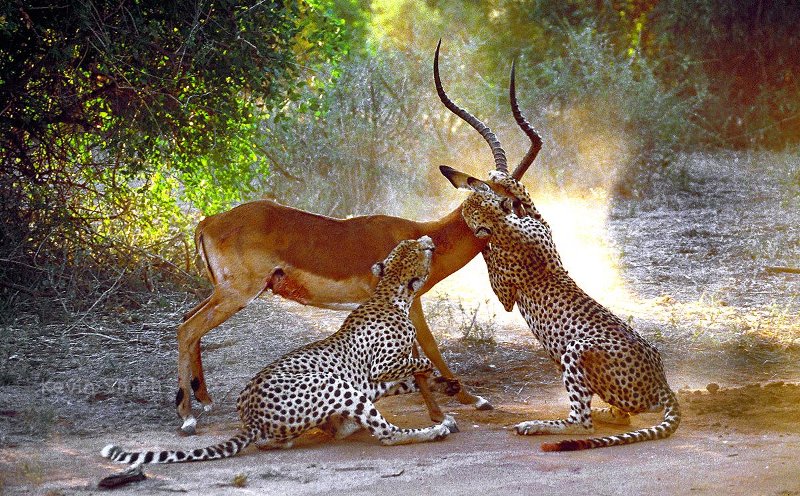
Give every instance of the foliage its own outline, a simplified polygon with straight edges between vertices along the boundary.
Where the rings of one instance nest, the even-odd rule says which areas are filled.
[[[537,106],[544,109],[540,117],[545,134],[551,138],[551,146],[543,152],[541,164],[550,168],[558,183],[580,184],[586,187],[601,187],[625,194],[633,193],[636,188],[646,187],[650,176],[667,166],[681,147],[681,140],[692,131],[686,120],[698,102],[694,99],[680,94],[679,88],[669,89],[657,77],[650,62],[642,57],[615,50],[610,38],[600,33],[593,24],[584,27],[563,29],[566,40],[560,52],[522,74],[528,85],[534,86],[545,104]]]
[[[800,29],[800,3],[789,0],[778,1],[746,0],[735,2],[720,0],[673,0],[659,3],[648,16],[648,26],[644,34],[646,49],[661,65],[659,76],[666,81],[690,81],[696,94],[704,96],[696,121],[705,130],[695,140],[736,147],[760,145],[776,148],[800,142]]]
[[[259,196],[272,196],[289,205],[340,216],[378,212],[431,219],[442,212],[429,201],[435,196],[460,197],[445,186],[435,167],[442,162],[482,175],[491,162],[482,139],[439,104],[431,80],[431,55],[438,38],[443,38],[442,71],[448,94],[495,130],[513,163],[529,145],[511,118],[508,102],[508,69],[515,58],[520,106],[546,141],[535,168],[537,185],[603,187],[628,195],[677,177],[670,162],[676,153],[703,147],[783,146],[800,143],[800,3],[787,1],[659,0],[491,0],[479,3],[450,0],[303,0],[281,1],[182,0],[178,2],[84,0],[56,3],[33,0],[11,0],[0,7],[0,313],[13,309],[24,296],[59,297],[65,308],[98,303],[113,288],[146,289],[193,274],[190,233],[200,214],[210,214]]]
[[[0,10],[0,198],[2,272],[0,292],[42,295],[107,286],[127,270],[142,271],[141,260],[157,254],[179,261],[191,219],[185,212],[191,206],[211,214],[247,197],[253,176],[267,174],[268,166],[252,148],[259,121],[276,102],[296,99],[312,68],[322,63],[335,64],[348,49],[341,22],[324,0],[237,3],[229,1],[165,3],[148,0],[125,2],[79,0],[60,4],[22,0],[4,3]],[[97,285],[75,277],[77,267],[99,268]]]
[[[341,73],[336,85],[327,92],[319,106],[326,110],[311,114],[302,113],[305,98],[293,108],[297,116],[290,123],[280,118],[265,121],[260,149],[270,161],[272,174],[261,179],[260,189],[282,203],[334,216],[360,215],[378,212],[406,216],[436,216],[440,213],[419,199],[432,197],[430,184],[444,183],[435,165],[452,161],[448,141],[453,116],[440,105],[431,87],[430,53],[423,62],[416,55],[394,51],[386,51],[379,55],[363,55],[349,58],[337,68]]]

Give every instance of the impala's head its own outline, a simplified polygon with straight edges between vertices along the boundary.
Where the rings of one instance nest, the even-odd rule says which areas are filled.
[[[462,215],[475,236],[487,241],[483,252],[493,290],[508,311],[513,308],[518,290],[530,286],[531,282],[545,274],[559,270],[562,264],[554,243],[549,225],[544,221],[521,184],[508,184],[512,189],[521,188],[514,197],[498,194],[489,183],[456,171],[449,175],[447,170],[446,175],[456,187],[467,189],[472,192],[462,205]],[[489,179],[506,183],[513,178],[498,177],[501,173],[492,171]]]
[[[434,76],[437,92],[444,105],[480,133],[489,145],[495,161],[495,169],[490,172],[485,182],[446,166],[441,166],[440,170],[455,187],[468,189],[473,192],[462,205],[462,214],[468,226],[477,238],[487,241],[483,252],[489,271],[490,281],[494,291],[507,310],[511,310],[516,300],[517,289],[529,283],[531,273],[537,273],[549,266],[560,266],[560,260],[554,246],[548,225],[544,222],[520,180],[541,149],[542,141],[540,137],[521,113],[516,97],[515,84],[515,64],[512,64],[509,91],[512,112],[516,122],[531,141],[530,148],[513,172],[509,173],[505,153],[499,141],[489,128],[473,116],[453,103],[444,92],[439,75],[438,62],[440,40],[434,59]]]
[[[519,181],[536,157],[542,145],[542,139],[522,114],[517,101],[515,87],[515,64],[512,64],[509,89],[510,103],[515,121],[531,141],[531,146],[525,156],[513,172],[509,173],[505,152],[497,138],[486,125],[468,112],[452,102],[443,89],[439,72],[439,54],[441,43],[441,39],[437,46],[434,59],[434,77],[436,89],[441,101],[449,110],[462,119],[481,134],[490,147],[495,163],[495,170],[489,176],[485,184],[498,195],[518,201],[520,208],[526,208],[526,204],[532,205],[524,187]],[[441,170],[455,186],[466,181],[469,176],[442,165]]]
[[[376,291],[389,290],[395,295],[399,291],[402,295],[413,299],[414,295],[423,287],[429,275],[432,257],[435,246],[430,237],[423,236],[416,240],[407,240],[400,242],[384,260],[373,265],[372,270],[373,274],[380,278]]]

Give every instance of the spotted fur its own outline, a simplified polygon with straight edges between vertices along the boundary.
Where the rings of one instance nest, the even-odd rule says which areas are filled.
[[[668,437],[676,430],[681,420],[677,399],[667,382],[659,352],[627,324],[580,289],[564,268],[552,238],[550,227],[542,218],[522,185],[503,172],[493,172],[488,183],[472,178],[461,185],[474,191],[462,206],[464,218],[476,236],[489,239],[483,255],[488,267],[491,286],[508,312],[516,304],[533,333],[562,372],[562,378],[570,398],[570,413],[566,419],[550,421],[533,420],[515,425],[516,432],[525,435],[562,433],[577,434],[593,432],[592,413],[598,419],[622,424],[629,423],[630,414],[664,410],[664,420],[656,426],[607,437],[564,441],[542,445],[544,451],[575,450],[610,446]],[[592,410],[591,401],[595,394],[612,406],[608,409]],[[497,195],[498,185],[516,197],[512,199]]]
[[[364,426],[383,443],[389,445],[440,440],[456,429],[451,417],[440,424],[420,429],[402,429],[388,422],[376,409],[374,402],[381,397],[418,390],[413,373],[431,373],[432,366],[428,359],[411,357],[416,331],[408,317],[409,308],[415,295],[427,280],[434,244],[428,236],[401,242],[384,261],[374,265],[373,270],[380,280],[372,297],[348,316],[339,330],[329,337],[293,351],[267,366],[252,379],[240,394],[237,405],[243,429],[227,441],[213,446],[186,451],[127,452],[111,444],[102,450],[102,455],[116,462],[133,464],[183,462],[215,459],[233,456],[253,442],[264,448],[288,446],[293,439],[312,428],[321,427],[341,439]],[[455,393],[446,381],[431,380],[431,386]]]

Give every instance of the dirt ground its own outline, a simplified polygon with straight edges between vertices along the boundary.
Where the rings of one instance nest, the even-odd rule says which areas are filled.
[[[476,491],[486,494],[678,494],[779,495],[800,494],[800,460],[796,455],[800,447],[800,386],[780,383],[708,391],[684,390],[679,394],[685,418],[676,435],[664,441],[575,453],[541,453],[538,444],[558,437],[519,437],[506,430],[508,425],[536,416],[553,417],[564,413],[566,406],[557,387],[539,390],[526,406],[502,394],[494,395],[495,411],[482,412],[448,403],[447,408],[457,418],[461,431],[441,442],[413,446],[383,447],[363,431],[344,441],[333,441],[320,432],[310,433],[290,450],[262,451],[251,448],[233,459],[205,463],[147,467],[148,480],[115,490],[119,493],[288,494],[466,494]],[[96,454],[107,442],[123,443],[127,448],[178,447],[208,445],[225,439],[237,427],[234,422],[207,424],[199,436],[184,439],[169,431],[159,430],[129,434],[113,432],[89,437],[53,437],[41,445],[26,444],[3,452],[0,459],[7,472],[5,491],[9,494],[36,492],[44,495],[93,493],[99,479],[120,470]],[[426,425],[423,409],[413,398],[391,398],[382,402],[381,409],[399,425]],[[633,427],[647,426],[660,420],[654,413],[636,418]],[[598,425],[598,434],[620,432],[617,427]],[[500,375],[486,379],[491,382],[501,379]],[[233,485],[237,476],[242,487]]]
[[[115,490],[120,493],[287,494],[461,494],[478,491],[487,494],[800,494],[800,326],[796,323],[800,275],[768,272],[770,266],[800,266],[800,200],[794,184],[800,176],[797,156],[742,154],[685,158],[683,175],[653,197],[624,199],[591,194],[566,203],[557,197],[537,202],[554,229],[566,265],[591,294],[625,318],[662,351],[669,382],[678,391],[684,420],[675,435],[667,440],[575,453],[543,453],[538,445],[561,437],[519,437],[507,428],[521,420],[563,417],[568,405],[555,368],[515,314],[504,314],[494,302],[480,260],[471,264],[425,297],[426,311],[446,360],[468,388],[490,399],[496,408],[483,413],[441,397],[441,405],[456,417],[461,431],[438,443],[385,448],[363,432],[339,442],[313,431],[292,449],[273,451],[249,449],[233,459],[202,463],[146,467],[147,480]],[[157,295],[139,310],[120,309],[118,315],[80,315],[69,325],[24,314],[0,330],[0,494],[78,494],[96,492],[98,480],[121,469],[98,455],[108,442],[133,449],[198,447],[227,439],[236,429],[235,396],[251,376],[282,353],[335,331],[345,314],[306,308],[276,300],[257,301],[204,339],[204,366],[216,409],[199,417],[199,436],[180,437],[174,412],[175,360],[174,331],[181,314],[193,305],[194,297]],[[381,400],[380,411],[401,426],[421,426],[430,423],[417,396]],[[656,413],[634,418],[634,428],[659,422]],[[621,432],[620,427],[598,424],[598,435]]]

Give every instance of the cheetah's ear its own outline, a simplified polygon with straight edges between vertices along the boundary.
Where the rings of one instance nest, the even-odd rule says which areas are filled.
[[[371,269],[373,274],[377,277],[383,277],[384,273],[385,266],[383,262],[378,262],[373,265]]]
[[[408,284],[410,291],[417,293],[424,285],[424,281],[420,278],[415,277],[410,280]]]

